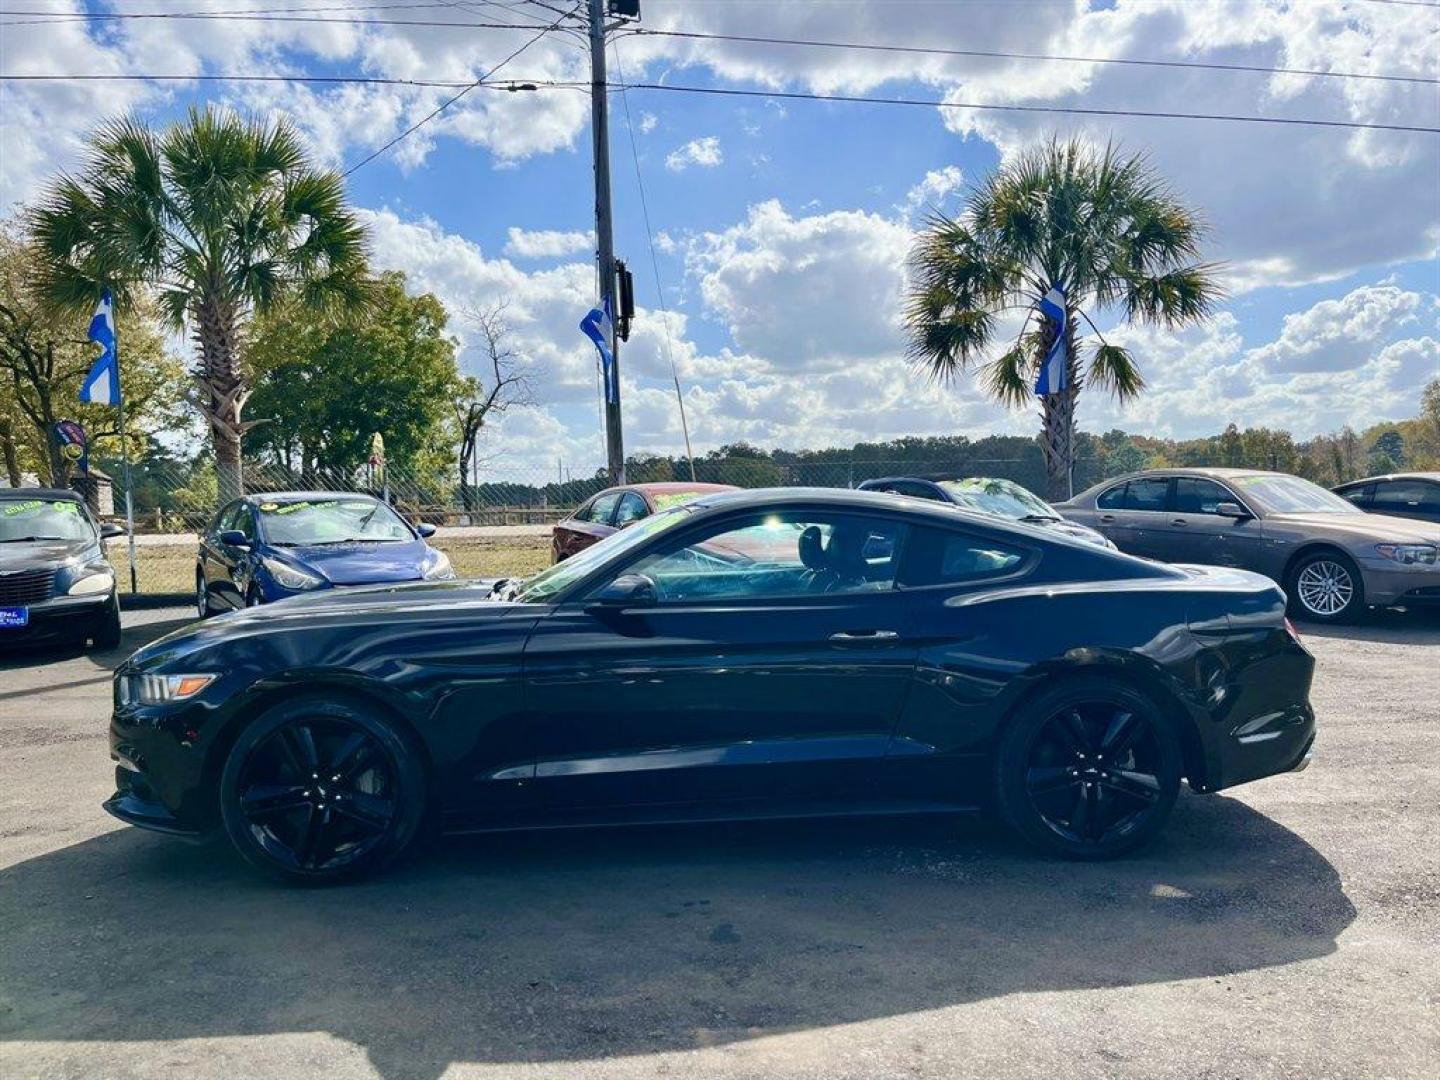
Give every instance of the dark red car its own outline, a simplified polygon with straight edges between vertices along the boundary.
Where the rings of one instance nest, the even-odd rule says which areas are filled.
[[[590,546],[620,529],[654,513],[691,500],[705,494],[738,489],[730,485],[687,482],[656,482],[613,487],[599,492],[570,515],[555,524],[552,535],[552,562],[558,562]]]

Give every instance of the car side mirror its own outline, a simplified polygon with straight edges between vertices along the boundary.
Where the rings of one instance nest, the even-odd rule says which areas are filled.
[[[658,592],[654,580],[645,574],[626,574],[615,579],[591,597],[588,607],[614,610],[628,608],[653,607],[658,603]]]
[[[249,548],[250,542],[243,532],[239,530],[231,529],[222,531],[218,537],[219,542],[228,546],[240,548]]]
[[[117,524],[111,523],[102,523],[98,532],[101,539],[111,539],[125,535],[125,529]]]
[[[420,522],[415,527],[416,531],[421,538],[428,538],[434,536],[437,530],[436,526],[427,522]]]
[[[1231,501],[1221,501],[1216,506],[1216,513],[1220,516],[1240,520],[1247,520],[1253,517],[1251,513],[1238,503]]]

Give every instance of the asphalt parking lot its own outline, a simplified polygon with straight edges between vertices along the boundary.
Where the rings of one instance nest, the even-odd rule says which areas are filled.
[[[1318,759],[1305,774],[1268,779],[1219,796],[1183,796],[1162,842],[1122,863],[1071,866],[1035,857],[980,820],[953,826],[900,822],[573,833],[448,842],[375,882],[324,891],[287,889],[256,879],[222,848],[188,845],[119,825],[98,808],[112,788],[105,735],[112,666],[130,650],[186,619],[177,609],[128,613],[125,646],[110,655],[57,652],[0,657],[0,1075],[7,1077],[241,1077],[812,1078],[945,1077],[1435,1077],[1440,1059],[1440,617],[1389,612],[1353,629],[1305,633],[1317,658]]]

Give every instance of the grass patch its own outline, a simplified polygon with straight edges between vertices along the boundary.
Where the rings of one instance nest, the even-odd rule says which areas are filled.
[[[550,564],[550,538],[546,535],[491,538],[445,538],[443,533],[432,541],[434,546],[448,555],[457,574],[462,578],[513,576],[529,576]],[[177,593],[192,594],[195,587],[196,548],[192,545],[139,545],[136,549],[136,563],[139,592],[143,594]],[[127,549],[123,540],[109,544],[109,556],[119,575],[122,593],[129,593]]]

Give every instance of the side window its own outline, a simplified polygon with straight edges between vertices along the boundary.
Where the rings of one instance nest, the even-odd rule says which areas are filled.
[[[1357,486],[1341,492],[1343,498],[1357,505],[1364,506],[1369,504],[1375,492],[1376,484],[1366,484]]]
[[[247,540],[254,541],[256,534],[253,512],[247,503],[237,503],[234,509],[232,523],[229,527],[236,529],[243,533]]]
[[[591,505],[589,514],[586,520],[599,524],[610,524],[613,512],[620,498],[621,492],[610,492],[598,496]]]
[[[224,507],[217,515],[211,529],[211,535],[217,537],[223,532],[235,527],[233,523],[240,503],[233,503]]]
[[[1107,490],[1098,497],[1096,504],[1098,509],[1107,510],[1116,510],[1124,508],[1126,493],[1128,484],[1122,483]]]
[[[1007,543],[981,535],[920,528],[915,532],[908,549],[901,584],[907,587],[976,582],[1011,573],[1022,566],[1026,558],[1025,550]]]
[[[1168,478],[1145,478],[1129,481],[1124,508],[1128,510],[1155,511],[1165,511],[1169,482]]]
[[[903,524],[859,516],[798,512],[753,517],[716,526],[713,532],[689,539],[681,546],[648,554],[623,571],[653,578],[661,603],[719,600],[769,599],[816,595],[888,591],[894,587],[904,528]]]
[[[593,507],[593,502],[584,504],[575,511],[571,516],[573,521],[590,521]]]
[[[899,493],[909,496],[932,501],[948,501],[931,485],[916,483],[905,483],[896,487]]]
[[[1395,480],[1376,483],[1372,506],[1378,510],[1386,509],[1413,512],[1434,509],[1440,502],[1440,489],[1420,480]]]
[[[1236,501],[1224,488],[1210,480],[1196,477],[1177,477],[1176,481],[1174,510],[1178,513],[1195,514],[1216,514],[1219,502]]]
[[[620,500],[613,524],[617,527],[623,527],[646,516],[649,512],[648,507],[642,497],[634,492],[625,492]]]

